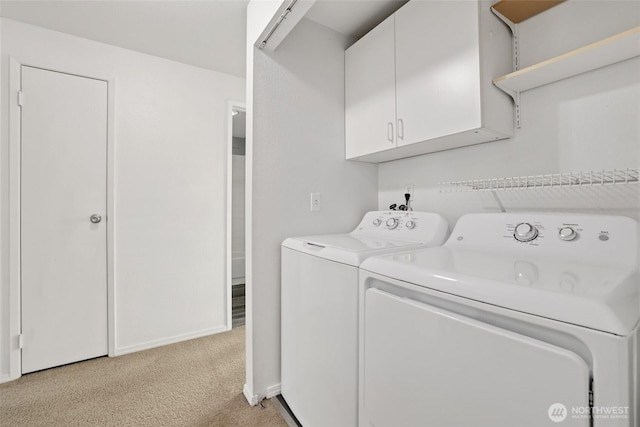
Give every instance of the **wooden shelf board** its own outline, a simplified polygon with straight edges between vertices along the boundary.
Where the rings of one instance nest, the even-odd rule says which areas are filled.
[[[640,26],[564,54],[500,77],[493,80],[495,85],[506,91],[521,92],[599,68],[634,57],[640,56]]]
[[[557,5],[565,1],[566,0],[502,0],[491,7],[513,23],[517,24]]]

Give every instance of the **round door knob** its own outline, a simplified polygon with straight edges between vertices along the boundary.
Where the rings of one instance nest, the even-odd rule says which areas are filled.
[[[98,214],[94,214],[90,216],[90,221],[95,224],[99,223],[103,220],[102,219],[101,215]]]
[[[577,232],[573,228],[569,227],[564,227],[559,230],[559,232],[558,236],[561,240],[566,241],[570,241],[574,240],[577,236]]]
[[[532,225],[528,223],[520,223],[515,227],[514,236],[515,239],[522,242],[528,242],[534,240],[538,236],[538,232],[537,228]]]
[[[411,220],[410,220],[406,222],[406,228],[411,229],[415,228],[416,224],[415,221]]]
[[[389,218],[386,222],[386,224],[387,228],[391,229],[395,229],[398,225],[398,221],[399,222],[397,218]]]

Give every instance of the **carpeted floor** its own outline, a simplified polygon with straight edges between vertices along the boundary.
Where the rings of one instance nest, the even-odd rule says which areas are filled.
[[[262,427],[287,425],[271,402],[267,400],[255,407],[249,407],[242,393],[245,376],[244,349],[244,326],[224,333],[113,358],[100,358],[26,375],[15,381],[0,385],[0,427],[39,426],[258,426]]]

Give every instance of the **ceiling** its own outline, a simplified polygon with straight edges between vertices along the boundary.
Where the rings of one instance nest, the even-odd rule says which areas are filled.
[[[304,17],[325,26],[337,32],[352,38],[354,41],[360,38],[407,2],[409,0],[317,0]]]
[[[73,0],[62,1],[54,0],[37,1],[29,0],[1,0],[0,5],[0,15],[7,18],[85,38],[212,70],[244,77],[246,60],[246,11],[249,0]],[[305,17],[347,36],[355,41],[404,4],[408,0],[317,0]]]
[[[246,58],[246,8],[249,0],[172,0],[125,1],[111,0],[81,1],[3,1],[1,2],[0,15],[4,17],[93,40],[228,74],[244,77]]]

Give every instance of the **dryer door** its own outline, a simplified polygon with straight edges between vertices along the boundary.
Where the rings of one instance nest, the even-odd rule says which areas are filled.
[[[484,427],[538,427],[562,422],[562,426],[589,426],[589,419],[572,417],[572,408],[589,408],[589,369],[584,360],[574,353],[558,347],[409,299],[398,297],[373,288],[366,291],[365,299],[363,355],[364,364],[361,381],[362,401],[361,426],[389,427],[393,426]]]

